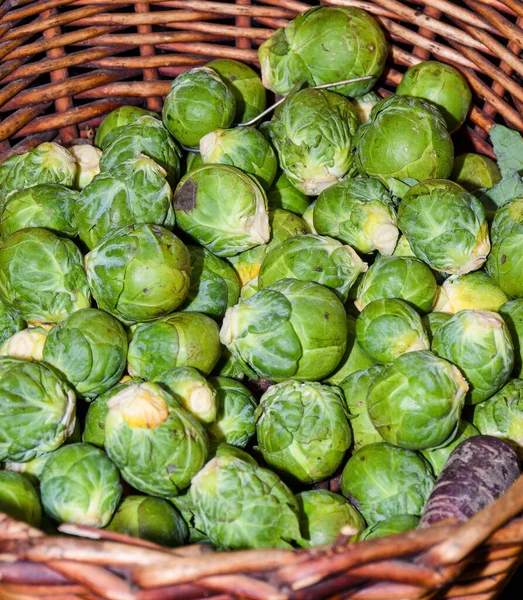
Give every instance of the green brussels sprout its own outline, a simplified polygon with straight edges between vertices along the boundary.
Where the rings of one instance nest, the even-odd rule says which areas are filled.
[[[487,310],[497,312],[503,304],[508,301],[508,297],[483,270],[468,273],[464,275],[451,277],[445,280],[439,289],[434,311],[454,314],[463,310]]]
[[[474,407],[473,422],[482,435],[488,435],[500,438],[512,445],[518,454],[519,458],[523,458],[523,379],[512,379],[490,398]]]
[[[191,275],[189,291],[181,310],[195,312],[199,312],[216,319],[222,319],[225,314],[227,308],[235,305],[239,299],[240,289],[240,282],[234,269],[226,262],[220,259],[204,248],[197,246],[188,246],[191,262]]]
[[[231,456],[237,458],[258,467],[257,461],[249,454],[245,451],[238,447],[228,444],[224,443],[220,443],[219,445],[214,447],[213,458],[218,458],[224,456]]]
[[[415,255],[405,235],[400,235],[395,249],[392,255],[393,256],[407,257],[411,257],[415,258]]]
[[[318,232],[315,228],[313,219],[314,211],[316,203],[316,200],[309,204],[308,208],[303,212],[302,217],[307,225],[308,229],[308,233],[314,234],[318,234]]]
[[[258,277],[258,289],[263,289],[282,279],[291,278],[303,281],[314,281],[334,290],[344,302],[347,298],[349,290],[356,280],[359,274],[367,269],[367,265],[351,247],[331,238],[310,234],[290,237],[268,251],[263,261]]]
[[[400,514],[409,514],[420,516],[426,501],[434,485],[434,480],[422,458],[416,452],[381,442],[367,445],[355,452],[344,467],[341,480],[342,492],[360,512],[370,526]]]
[[[26,462],[3,462],[3,468],[7,471],[21,473],[33,484],[35,488],[39,488],[39,479],[48,459],[52,454],[52,452],[48,452],[38,457]],[[73,436],[72,436],[66,441],[69,442]],[[79,423],[78,419],[75,423]]]
[[[155,161],[167,174],[167,180],[173,188],[180,178],[181,152],[167,130],[158,119],[150,116],[144,116],[137,119],[132,123],[112,132],[107,139],[108,144],[104,149],[100,162],[100,168],[101,172],[110,170],[128,160],[135,158],[141,154],[146,156]]]
[[[126,331],[117,319],[102,310],[89,308],[78,311],[51,329],[43,347],[43,359],[60,371],[73,386],[78,395],[89,401],[93,398],[107,391],[118,383],[125,369],[128,344]]]
[[[245,284],[242,288],[240,294],[240,301],[244,301],[251,297],[259,291],[258,282],[258,278],[256,277]]]
[[[184,409],[205,424],[209,424],[215,421],[217,414],[217,393],[198,370],[192,367],[175,367],[164,372],[155,379],[155,383],[161,384],[164,387],[176,398]]]
[[[269,189],[276,176],[277,168],[277,162],[276,155],[269,141],[254,127],[238,127],[231,129],[217,129],[205,135],[200,141],[200,152],[204,164],[222,164],[234,166],[256,179],[265,190]]]
[[[177,399],[157,384],[145,382],[130,385],[114,394],[107,402],[108,409],[105,421],[105,447],[109,456],[120,470],[124,479],[136,489],[147,494],[163,497],[175,496],[190,485],[191,479],[204,465],[208,456],[208,441],[205,430],[198,420],[182,408]]]
[[[348,330],[346,349],[344,354],[340,362],[337,367],[323,382],[332,385],[339,385],[350,375],[358,371],[366,369],[374,365],[374,361],[365,354],[356,340],[356,319],[351,315],[347,315],[347,332]]]
[[[243,302],[227,310],[220,333],[221,342],[231,351],[246,373],[252,377],[263,377],[276,381],[290,379],[321,380],[328,376],[338,365],[345,352],[347,337],[347,322],[343,305],[334,292],[316,283],[284,279],[260,291]]]
[[[515,357],[513,375],[516,377],[523,379],[523,299],[518,299],[504,303],[499,309],[499,313],[503,318],[509,330],[511,339],[514,347],[514,353]]]
[[[25,476],[19,473],[10,471],[0,471],[0,512],[8,515],[14,519],[24,522],[34,527],[39,527],[41,522],[42,510],[40,500],[37,492],[29,479]]]
[[[471,105],[472,96],[470,88],[466,80],[458,70],[450,65],[435,61],[425,61],[410,67],[404,75],[396,90],[397,96],[411,96],[432,102],[438,109],[444,118],[449,132],[453,133],[463,125]]]
[[[333,474],[341,464],[346,452],[352,443],[352,437],[343,396],[338,388],[311,382],[288,381],[273,386],[263,394],[255,413],[258,448],[267,464],[277,471],[305,483],[312,483],[326,478]]]
[[[369,416],[367,408],[367,398],[368,392],[372,384],[376,379],[385,369],[385,365],[374,365],[364,370],[360,370],[353,373],[343,380],[340,384],[350,415],[350,423],[353,439],[354,450],[358,450],[362,447],[372,443],[381,442],[382,438],[372,423]]]
[[[0,296],[7,305],[15,308],[29,325],[60,322],[79,309],[90,307],[91,296],[85,272],[82,265],[82,256],[79,250],[71,240],[61,238],[44,228],[28,228],[15,232],[0,244]]]
[[[418,259],[409,257],[393,256],[381,258],[374,263],[365,274],[358,288],[356,306],[359,310],[363,310],[371,302],[381,299],[400,299],[422,312],[429,312],[433,307],[438,291],[437,282],[430,268]]]
[[[183,545],[189,535],[188,527],[180,513],[165,499],[148,496],[130,495],[123,500],[106,529],[133,537],[145,540],[165,546],[172,547]]]
[[[84,189],[100,171],[100,161],[102,154],[101,150],[89,144],[80,144],[69,147],[69,151],[75,158],[77,165],[77,170],[74,183],[74,187],[79,190]]]
[[[197,515],[195,506],[189,488],[176,497],[169,498],[169,500],[176,508],[182,516],[186,524],[188,531],[188,544],[199,544],[210,543],[204,530],[204,524]]]
[[[42,503],[47,514],[56,521],[94,527],[105,527],[110,521],[120,500],[122,491],[118,469],[102,450],[85,443],[65,445],[50,456],[45,465],[40,479],[41,487]]]
[[[57,234],[67,237],[75,237],[77,233],[77,227],[75,221],[75,201],[79,193],[58,184],[38,184],[31,187],[12,193],[8,198],[2,212],[0,223],[0,234],[4,238],[21,229],[29,227],[40,227],[51,230]]]
[[[360,314],[356,322],[356,335],[359,346],[375,362],[386,364],[391,364],[401,355],[415,351],[429,350],[430,346],[428,338],[423,326],[421,318],[414,308],[402,300],[389,298],[387,299],[375,300],[366,305]]]
[[[450,444],[440,448],[421,451],[421,453],[430,465],[435,476],[439,477],[452,451],[462,442],[469,437],[476,436],[480,433],[476,427],[463,419],[460,422],[456,435]]]
[[[363,532],[360,539],[363,541],[366,540],[376,539],[416,529],[420,520],[419,516],[407,514],[397,514],[387,519],[380,521],[369,527]]]
[[[189,173],[189,172],[193,171],[198,168],[204,164],[203,160],[199,152],[188,152],[186,156],[186,167],[184,175]]]
[[[24,329],[26,324],[17,311],[8,307],[0,298],[0,344],[2,343],[11,337],[16,333]]]
[[[250,121],[266,109],[266,91],[258,74],[249,66],[236,60],[228,59],[217,59],[207,63],[206,66],[217,72],[221,78],[228,86],[234,97],[236,105],[234,120],[235,123],[241,123]]]
[[[476,404],[485,400],[491,396],[506,383],[513,369],[514,363],[514,351],[508,328],[502,318],[496,312],[477,310],[462,310],[437,329],[433,341],[432,348],[435,354],[452,362],[461,370],[470,386],[467,403]]]
[[[372,108],[379,102],[381,101],[381,97],[375,92],[371,91],[357,98],[353,99],[361,123],[365,123],[369,119]]]
[[[136,158],[130,159],[98,175],[94,179],[79,195],[76,202],[76,223],[80,237],[90,250],[105,236],[118,228],[139,223],[148,223],[160,225],[172,230],[176,221],[172,204],[172,191],[165,178],[165,170],[148,157],[139,154]]]
[[[173,82],[170,90],[164,102],[162,114],[163,122],[171,134],[182,144],[193,147],[198,145],[203,136],[218,128],[227,128],[232,124],[236,110],[236,103],[234,95],[229,87],[222,79],[215,70],[207,67],[199,67],[185,72],[178,76]]]
[[[518,298],[523,297],[523,254],[521,250],[523,242],[523,198],[518,198],[505,203],[497,210],[491,227],[492,249],[487,262],[487,270],[499,287],[508,295]]]
[[[431,312],[426,315],[422,318],[422,322],[430,342],[432,343],[434,336],[437,330],[441,325],[445,323],[451,318],[451,314],[442,312]]]
[[[429,180],[413,186],[406,194],[400,204],[398,213],[399,227],[407,238],[416,256],[425,262],[433,269],[447,273],[460,275],[479,269],[486,260],[490,247],[488,227],[483,206],[477,198],[457,184],[446,180]]]
[[[3,342],[0,346],[0,356],[8,356],[21,359],[28,360],[42,361],[44,346],[48,333],[43,327],[32,327],[21,330]]]
[[[184,176],[176,189],[173,202],[178,227],[214,254],[222,257],[231,256],[269,241],[270,234],[266,196],[260,185],[250,177],[234,167],[226,165],[205,165],[192,171]]]
[[[273,472],[232,456],[222,456],[213,459],[193,478],[190,490],[195,512],[203,529],[213,544],[220,549],[265,548],[292,548],[291,543],[301,541],[298,503],[291,491]]]
[[[156,113],[144,109],[133,105],[126,105],[113,110],[103,120],[97,130],[94,140],[95,146],[104,150],[111,140],[107,138],[109,135],[113,136],[117,133],[124,131],[127,127],[141,117],[146,116],[157,117]]]
[[[188,294],[190,282],[190,255],[185,245],[175,234],[161,226],[148,224],[135,224],[114,229],[96,245],[85,257],[85,268],[92,293],[99,307],[126,324],[149,321],[168,315],[182,304]],[[0,294],[1,292],[1,275],[2,249],[0,246]]]
[[[366,254],[376,250],[385,255],[391,255],[394,250],[399,235],[395,205],[390,194],[381,182],[375,179],[363,178],[359,179],[347,179],[321,193],[315,203],[313,214],[314,228],[322,235],[327,235],[349,244],[359,252]]]
[[[305,540],[303,544],[306,548],[333,544],[340,533],[346,527],[350,528],[355,531],[350,541],[356,541],[366,526],[362,517],[354,507],[342,496],[326,490],[311,490],[297,494],[296,498],[300,507],[300,522]]]
[[[450,175],[453,167],[454,148],[443,117],[435,106],[421,99],[401,96],[391,96],[381,101],[372,108],[369,120],[360,127],[355,143],[356,149],[356,163],[360,171],[370,177],[376,177],[387,185],[391,178],[401,180],[412,178],[421,181],[426,179],[445,178]]]
[[[413,450],[437,448],[451,442],[456,433],[469,386],[457,367],[427,350],[403,354],[384,370],[372,383],[367,396],[367,404],[370,420],[385,441],[400,447]]]
[[[310,201],[309,198],[295,187],[284,172],[280,172],[267,192],[267,197],[269,209],[283,209],[301,216],[309,206]]]
[[[353,151],[354,139],[359,122],[356,110],[350,100],[338,94],[324,90],[305,89],[289,95],[284,103],[277,108],[270,125],[270,136],[278,155],[280,165],[290,181],[298,190],[307,195],[317,195],[323,190],[337,183],[350,171],[353,164]]]
[[[46,142],[41,144],[34,149],[22,154],[12,156],[3,162],[0,167],[0,188],[5,196],[16,190],[22,190],[37,184],[59,184],[69,187],[73,187],[77,169],[76,161],[69,151],[58,144],[53,142]]]
[[[371,75],[372,79],[337,87],[336,91],[348,96],[360,96],[371,90],[384,68],[388,50],[386,39],[379,25],[370,14],[357,8],[347,7],[317,7],[304,11],[285,28],[280,28],[266,41],[259,47],[258,56],[261,65],[263,85],[280,95],[286,95],[298,84],[318,85]]]
[[[211,442],[220,444],[224,442],[235,447],[244,448],[255,433],[255,417],[256,401],[248,389],[238,381],[220,375],[209,380],[217,395],[217,415],[215,421],[208,428],[208,432]]]
[[[133,329],[128,354],[128,370],[130,375],[145,379],[153,379],[158,377],[166,371],[175,367],[193,367],[205,374],[211,373],[218,361],[221,350],[219,338],[219,328],[215,321],[203,314],[192,312],[181,312],[172,314],[153,323],[139,324]]]
[[[474,193],[482,189],[490,189],[501,180],[501,173],[496,163],[488,157],[478,154],[470,153],[466,153],[456,157],[454,163],[454,167],[450,178],[468,191]]]
[[[223,346],[220,358],[213,372],[215,376],[231,378],[238,381],[241,381],[246,377],[237,361],[230,351]]]

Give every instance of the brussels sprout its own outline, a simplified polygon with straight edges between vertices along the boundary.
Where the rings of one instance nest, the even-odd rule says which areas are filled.
[[[523,458],[523,380],[515,379],[510,381],[489,399],[474,407],[473,422],[482,435],[488,435],[500,438],[512,445],[518,454],[519,458]]]
[[[313,219],[315,204],[316,206],[316,201],[313,201],[304,212],[301,216],[307,225],[308,229],[308,233],[314,234],[318,234],[318,232],[315,228]]]
[[[434,311],[454,314],[462,310],[487,310],[497,312],[502,305],[508,301],[508,297],[495,283],[492,278],[483,271],[475,271],[464,275],[447,278],[438,290],[438,295],[436,303],[434,307]]]
[[[246,377],[237,361],[230,351],[223,346],[220,358],[213,372],[214,376],[226,377],[241,381]]]
[[[372,265],[364,276],[358,289],[358,298],[355,306],[361,311],[371,302],[381,299],[394,298],[403,300],[421,312],[429,312],[433,307],[438,290],[435,278],[429,267],[419,260],[415,258],[395,256],[381,258]]]
[[[398,213],[399,227],[407,238],[416,256],[438,271],[461,275],[478,269],[483,265],[490,250],[488,227],[483,206],[477,198],[457,184],[446,180],[429,180],[413,186],[404,197],[400,204]]]
[[[330,236],[349,244],[358,251],[362,253],[370,253],[376,250],[385,255],[391,255],[395,247],[399,233],[397,226],[397,221],[395,205],[387,189],[377,179],[347,179],[322,192],[316,201],[313,213],[314,228],[321,234]]]
[[[189,488],[179,495],[178,496],[169,498],[169,500],[176,508],[179,511],[187,526],[189,539],[187,540],[191,544],[197,544],[210,543],[204,531],[204,525],[203,523],[196,513],[196,509]]]
[[[353,373],[343,380],[340,384],[350,415],[350,424],[353,438],[354,450],[358,450],[362,447],[372,443],[381,442],[382,438],[373,425],[368,414],[366,398],[371,385],[376,379],[385,369],[385,365],[374,365],[364,370],[360,370]]]
[[[523,379],[523,299],[518,299],[507,302],[499,308],[499,313],[503,318],[509,330],[511,339],[514,347],[514,353],[515,357],[513,375]]]
[[[193,367],[205,374],[209,374],[217,364],[221,351],[218,325],[210,318],[203,314],[191,312],[183,312],[170,315],[153,323],[139,324],[133,329],[128,354],[128,370],[131,376],[136,376],[145,379],[153,379],[158,377],[166,371],[175,367]]]
[[[266,106],[266,91],[258,74],[249,66],[236,60],[228,59],[217,59],[206,64],[206,66],[217,72],[221,78],[228,86],[235,100],[236,105],[234,122],[239,123],[248,122],[265,110]]]
[[[432,348],[435,354],[450,361],[460,369],[470,385],[467,403],[476,404],[485,400],[491,396],[506,383],[512,371],[514,364],[514,351],[508,328],[501,317],[496,312],[477,310],[462,310],[438,328],[434,337]]]
[[[204,248],[197,246],[188,246],[191,262],[191,275],[189,291],[186,299],[182,306],[181,310],[195,312],[199,312],[219,320],[225,315],[226,309],[236,304],[239,298],[240,290],[240,283],[234,269],[225,261],[220,259]]]
[[[218,411],[215,422],[208,427],[208,433],[212,443],[226,443],[236,447],[244,448],[255,433],[255,416],[256,401],[248,389],[236,380],[225,377],[214,377],[208,381],[216,391]]]
[[[205,135],[200,141],[200,153],[204,163],[221,164],[234,166],[256,179],[265,190],[269,189],[276,176],[277,168],[277,162],[276,155],[271,145],[259,131],[253,127],[239,127],[232,129],[217,129]]]
[[[398,514],[382,521],[380,521],[365,530],[361,536],[362,541],[367,540],[376,539],[412,530],[417,528],[420,519],[419,516],[407,514]]]
[[[90,306],[91,298],[85,271],[82,266],[82,257],[79,250],[72,241],[58,237],[54,233],[42,228],[27,228],[14,233],[0,244],[0,294],[3,301],[9,306],[15,308],[29,325],[60,322],[77,310]]]
[[[125,324],[148,321],[167,315],[181,305],[188,294],[190,282],[190,257],[187,248],[175,234],[161,226],[146,224],[138,224],[119,228],[112,231],[97,244],[85,257],[85,267],[90,287],[99,307],[116,317]],[[1,277],[2,249],[0,246],[0,294],[1,292]]]
[[[39,496],[29,479],[20,473],[8,471],[0,471],[0,512],[6,514],[15,519],[26,523],[34,527],[40,527],[42,512]]]
[[[451,318],[451,314],[442,312],[431,312],[426,315],[422,318],[422,322],[425,330],[427,333],[430,342],[432,343],[434,336],[437,330],[441,325],[445,323]]]
[[[189,535],[188,528],[181,514],[166,500],[149,496],[130,495],[123,500],[106,529],[169,547],[182,546]]]
[[[175,217],[172,205],[172,191],[165,178],[165,170],[148,157],[139,154],[136,158],[128,160],[100,174],[80,193],[76,202],[76,222],[80,237],[90,250],[105,236],[120,227],[141,223],[157,224],[172,230],[175,223]]]
[[[358,113],[359,118],[362,124],[369,119],[372,108],[379,102],[381,101],[381,97],[377,93],[373,92],[368,92],[362,96],[353,100]]]
[[[250,298],[227,311],[220,333],[221,342],[231,351],[247,374],[253,377],[264,377],[276,381],[287,379],[321,380],[329,375],[338,365],[345,351],[347,336],[347,323],[343,305],[332,291],[316,283],[284,279],[258,292]]]
[[[371,385],[367,397],[367,404],[370,420],[385,441],[411,450],[437,448],[450,442],[455,436],[468,389],[468,385],[457,367],[427,351],[404,353],[382,372]]]
[[[523,254],[521,250],[523,242],[523,198],[518,198],[505,203],[497,210],[491,227],[492,249],[487,262],[487,270],[499,287],[507,294],[516,298],[523,297]]]
[[[23,474],[37,489],[39,485],[39,479],[49,457],[54,453],[48,452],[38,457],[26,462],[3,462],[3,468],[7,471],[14,472]],[[67,442],[75,436],[71,435]],[[77,419],[76,424],[80,423]]]
[[[331,238],[310,234],[291,237],[269,250],[264,259],[258,277],[258,289],[263,289],[282,279],[291,278],[303,281],[315,281],[335,291],[342,300],[346,300],[350,289],[359,274],[367,269],[367,265],[350,246],[344,245]]]
[[[208,440],[204,429],[197,419],[180,407],[179,402],[169,393],[156,384],[146,382],[131,385],[117,392],[107,403],[108,409],[105,422],[105,447],[109,456],[120,470],[124,479],[135,488],[145,493],[162,497],[172,497],[190,485],[191,479],[204,465],[208,456]]]
[[[100,161],[100,168],[101,172],[110,170],[128,160],[135,158],[141,154],[146,156],[155,161],[167,174],[167,180],[171,186],[175,186],[180,176],[180,170],[181,152],[167,130],[158,119],[150,116],[142,116],[127,126],[113,131],[107,139],[107,143]]]
[[[33,327],[19,331],[3,342],[0,346],[0,356],[7,356],[27,360],[43,361],[43,351],[47,336],[47,331],[41,327]]]
[[[269,209],[283,209],[301,216],[309,206],[310,199],[295,187],[290,181],[286,174],[281,172],[277,177],[267,192],[267,196]]]
[[[311,483],[324,479],[333,474],[342,462],[346,452],[351,444],[352,436],[342,395],[337,388],[313,382],[287,381],[271,387],[262,397],[255,416],[258,446],[266,463],[275,470],[305,483]]]
[[[458,70],[450,65],[435,61],[427,61],[416,64],[407,70],[396,90],[397,96],[409,96],[423,99],[431,102],[439,109],[445,120],[448,129],[451,134],[459,129],[465,120],[471,105],[472,96],[470,88],[466,80]]]
[[[43,348],[43,359],[64,374],[67,379],[74,387],[78,395],[88,400],[111,389],[120,379],[125,369],[128,344],[126,333],[120,322],[106,312],[96,309],[84,309],[74,313],[64,321],[51,329]]]
[[[478,428],[463,419],[460,422],[456,435],[450,444],[440,448],[421,451],[421,453],[430,465],[436,478],[440,475],[452,451],[462,442],[469,437],[475,436],[479,434]]]
[[[454,167],[450,178],[470,192],[474,193],[481,189],[490,189],[501,180],[501,173],[496,163],[491,159],[483,155],[471,153],[466,153],[456,157],[454,163]]]
[[[99,165],[102,154],[101,150],[89,144],[79,144],[70,147],[69,150],[76,160],[77,166],[77,170],[74,185],[76,189],[81,190],[85,188],[100,171],[100,167]]]
[[[197,146],[204,135],[219,128],[227,128],[232,124],[236,110],[236,101],[230,88],[213,69],[206,67],[200,67],[185,72],[178,76],[173,82],[170,90],[164,102],[162,114],[163,122],[172,135],[181,143],[188,146]]]
[[[407,257],[416,257],[405,235],[400,235],[395,249],[392,256]]]
[[[75,222],[75,203],[78,193],[58,184],[39,184],[13,193],[9,196],[2,212],[0,223],[0,234],[4,238],[21,229],[29,227],[40,227],[51,230],[60,235],[68,237],[73,237],[77,235],[77,228]]]
[[[291,543],[301,540],[298,503],[289,488],[272,472],[231,456],[222,456],[213,459],[193,478],[190,490],[196,513],[206,533],[213,544],[220,549],[264,548],[292,548]]]
[[[339,385],[350,375],[358,371],[366,369],[374,365],[374,361],[367,356],[360,347],[356,339],[356,320],[352,315],[347,315],[347,332],[348,330],[346,349],[342,358],[336,369],[330,374],[328,378],[324,379],[324,383],[332,385]]]
[[[114,137],[115,134],[120,133],[142,116],[146,116],[157,117],[156,113],[144,109],[140,107],[129,105],[119,107],[108,114],[101,123],[96,132],[94,140],[94,145],[104,150],[110,141],[109,136]]]
[[[324,90],[306,89],[290,94],[284,103],[278,107],[270,124],[270,136],[278,155],[280,166],[294,186],[306,195],[317,195],[323,190],[340,181],[350,170],[353,164],[353,151],[354,137],[359,124],[356,110],[350,100],[338,94]]]
[[[156,378],[155,382],[162,385],[178,400],[183,408],[206,425],[215,421],[217,414],[217,396],[216,392],[199,371],[192,367],[177,367],[166,371]]]
[[[353,529],[355,533],[350,539],[355,542],[365,527],[365,522],[356,509],[342,496],[326,490],[311,490],[299,493],[296,497],[300,507],[300,523],[305,540],[303,544],[305,548],[333,544],[343,528],[348,527]]]
[[[434,485],[434,481],[423,459],[415,452],[386,443],[376,443],[367,445],[355,452],[345,466],[342,474],[341,483],[342,492],[361,513],[369,526],[403,513],[420,516],[425,503]]]
[[[23,330],[26,324],[17,311],[10,308],[0,299],[0,344],[7,340],[19,331]]]
[[[392,177],[399,180],[411,178],[421,181],[427,179],[448,177],[452,171],[454,153],[452,141],[446,127],[445,121],[437,108],[430,103],[416,98],[397,96],[391,96],[376,104],[371,111],[369,120],[359,128],[356,143],[356,162],[360,171],[370,177],[376,177],[387,185]]]
[[[210,251],[219,256],[232,256],[250,248],[269,241],[270,233],[265,192],[258,183],[235,167],[224,165],[205,165],[184,176],[177,187],[173,200],[178,227]]]
[[[0,167],[0,188],[5,196],[16,190],[22,190],[37,184],[59,184],[69,187],[73,187],[77,169],[76,161],[69,151],[58,144],[53,142],[46,142],[41,144],[34,149],[19,155],[14,155],[3,162]]]
[[[263,85],[280,95],[287,95],[296,84],[317,85],[372,75],[372,79],[337,87],[336,91],[348,96],[361,96],[372,88],[383,70],[387,54],[387,42],[379,25],[370,14],[357,8],[347,7],[321,7],[317,6],[302,13],[285,28],[278,29],[271,38],[260,46],[258,55],[261,66]]]
[[[420,315],[407,303],[398,299],[383,299],[373,301],[366,305],[356,321],[356,334],[358,343],[364,352],[373,360],[379,363],[390,364],[398,357],[403,354],[415,351],[428,350],[430,346],[428,338],[423,326]]]
[[[193,171],[204,164],[203,160],[199,152],[188,152],[186,156],[186,167],[184,175],[189,173],[189,172]]]
[[[222,443],[214,448],[213,458],[218,458],[224,456],[231,456],[237,458],[258,467],[257,461],[249,454],[245,451],[238,447],[230,445],[231,444]]]
[[[42,502],[46,513],[56,521],[94,527],[105,527],[110,521],[120,500],[122,490],[118,470],[102,450],[85,443],[78,443],[65,446],[56,451],[47,461],[41,476],[41,486]]]

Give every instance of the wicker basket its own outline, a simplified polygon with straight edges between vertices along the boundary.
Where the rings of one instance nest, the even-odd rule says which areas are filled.
[[[395,600],[437,598],[488,600],[497,596],[523,557],[523,509],[523,477],[502,498],[461,527],[449,522],[429,529],[351,545],[343,535],[333,547],[294,552],[277,550],[215,553],[203,545],[170,550],[111,532],[62,525],[63,537],[50,537],[0,514],[0,599],[28,600],[43,597],[55,600],[148,600],[239,599],[268,600],[342,598],[362,600]],[[195,0],[5,0],[0,8],[0,161],[53,138],[66,145],[80,138],[90,139],[104,114],[120,105],[132,103],[159,111],[174,75],[214,57],[229,57],[256,64],[256,47],[276,29],[313,3],[294,0],[232,0],[223,2]],[[379,91],[386,96],[398,82],[405,68],[430,57],[455,65],[464,73],[475,93],[475,103],[466,126],[456,137],[455,143],[492,156],[487,133],[495,121],[523,131],[523,63],[518,56],[523,46],[523,3],[519,0],[464,0],[458,4],[447,0],[328,0],[324,4],[362,7],[376,15],[391,40],[390,60]]]

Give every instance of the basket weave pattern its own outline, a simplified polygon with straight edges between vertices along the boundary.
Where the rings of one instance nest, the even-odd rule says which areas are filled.
[[[420,599],[490,600],[496,596],[523,557],[523,477],[501,499],[460,528],[453,523],[352,545],[342,535],[333,547],[294,552],[277,550],[216,553],[201,545],[172,550],[110,532],[64,525],[61,532],[75,535],[51,537],[0,514],[0,599],[33,600],[40,597],[55,600],[194,600],[198,599],[319,600],[326,598],[348,598],[356,600],[397,600]],[[317,2],[292,0],[231,0],[227,1],[179,0],[137,2],[129,0],[5,0],[0,6],[0,161],[54,138],[67,146],[79,138],[90,139],[104,114],[123,104],[136,104],[158,112],[174,78],[181,72],[220,56],[257,64],[257,46],[297,14]],[[523,47],[523,3],[519,0],[466,0],[325,0],[321,4],[360,7],[372,13],[380,21],[391,43],[391,55],[379,91],[384,96],[391,93],[407,67],[430,58],[453,64],[463,72],[475,94],[473,110],[455,142],[492,156],[487,133],[495,121],[523,131],[523,61],[518,57]]]

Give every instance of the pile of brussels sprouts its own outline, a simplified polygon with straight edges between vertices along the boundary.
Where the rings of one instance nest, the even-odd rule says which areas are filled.
[[[357,8],[315,8],[305,12],[259,47],[262,78],[250,67],[233,60],[219,59],[176,77],[160,115],[128,105],[109,113],[98,129],[93,143],[65,147],[47,142],[0,165],[0,426],[0,511],[50,532],[63,522],[108,529],[171,546],[203,541],[222,549],[311,546],[332,543],[342,529],[356,542],[414,528],[450,453],[464,440],[479,433],[504,438],[523,456],[523,138],[499,125],[491,132],[499,163],[472,152],[454,158],[454,143],[470,107],[471,93],[461,73],[448,65],[426,61],[408,69],[394,95],[381,100],[372,90],[384,67],[388,49],[383,33],[372,16]],[[287,97],[268,121],[243,127],[266,108],[266,88]],[[329,491],[325,481],[341,473],[341,494]],[[371,78],[330,89],[315,86],[367,76]]]

